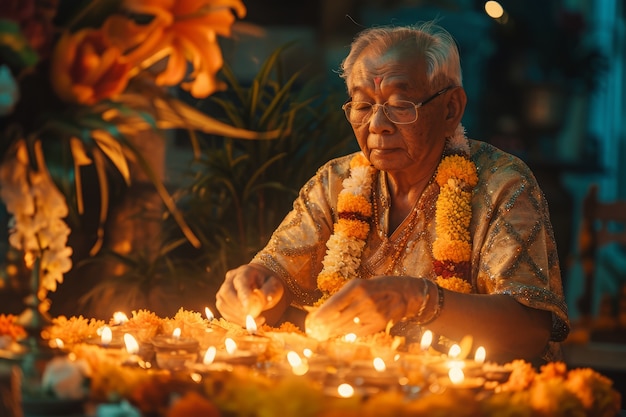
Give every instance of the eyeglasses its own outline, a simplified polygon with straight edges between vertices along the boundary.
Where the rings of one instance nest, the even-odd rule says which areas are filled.
[[[378,107],[382,107],[384,113],[389,120],[395,124],[410,124],[414,122],[418,119],[418,109],[456,86],[448,86],[420,103],[415,103],[405,100],[392,100],[388,101],[383,104],[373,104],[368,102],[354,101],[349,101],[342,106],[348,121],[353,125],[360,125],[368,123]]]

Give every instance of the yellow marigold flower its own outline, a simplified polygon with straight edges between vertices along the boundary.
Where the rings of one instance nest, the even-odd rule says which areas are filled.
[[[467,241],[442,239],[438,237],[433,243],[433,255],[435,259],[443,261],[446,260],[457,263],[470,260],[471,256],[471,244]]]
[[[335,273],[322,273],[317,277],[318,288],[322,291],[326,293],[333,294],[339,290],[343,285],[345,281],[342,276],[338,273],[334,272]]]
[[[366,239],[369,232],[369,224],[358,220],[344,219],[340,219],[334,226],[334,232],[340,234],[361,239]]]
[[[337,208],[339,212],[343,212],[358,213],[366,217],[370,217],[372,214],[372,206],[369,202],[364,196],[360,195],[353,195],[348,193],[346,194],[341,194],[338,200],[338,206]]]
[[[445,289],[456,292],[468,294],[472,292],[472,287],[470,283],[461,278],[457,277],[444,278],[442,277],[437,277],[436,282],[439,286]]]
[[[478,180],[476,169],[474,164],[471,160],[459,155],[451,155],[443,158],[438,168],[435,180],[440,187],[447,183],[449,178],[456,178],[473,187],[477,184]]]
[[[369,160],[361,153],[357,153],[351,160],[350,163],[350,169],[354,168],[358,166],[370,166],[371,164]]]

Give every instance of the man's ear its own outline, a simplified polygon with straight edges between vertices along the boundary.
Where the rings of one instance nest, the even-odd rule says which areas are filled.
[[[447,113],[445,118],[446,130],[446,136],[452,136],[462,119],[467,101],[466,93],[462,87],[457,87],[452,89],[449,94],[449,98],[447,102]]]

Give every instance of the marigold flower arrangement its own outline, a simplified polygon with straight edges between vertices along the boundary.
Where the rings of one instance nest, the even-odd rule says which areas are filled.
[[[203,98],[224,87],[215,77],[223,62],[217,36],[229,36],[235,19],[245,17],[246,9],[241,0],[99,0],[80,2],[65,0],[5,0],[0,5],[0,195],[11,216],[11,245],[25,253],[27,266],[33,267],[39,259],[39,300],[44,301],[48,291],[54,291],[71,267],[72,250],[66,246],[71,222],[79,219],[85,210],[83,199],[84,166],[94,167],[101,202],[97,239],[91,251],[93,255],[100,249],[109,198],[108,174],[115,172],[129,184],[131,161],[143,169],[190,242],[198,247],[199,241],[187,226],[166,189],[134,141],[141,132],[150,131],[159,136],[161,129],[184,128],[233,137],[258,138],[259,134],[223,124],[168,94],[166,88],[178,87],[189,92],[195,98]]]

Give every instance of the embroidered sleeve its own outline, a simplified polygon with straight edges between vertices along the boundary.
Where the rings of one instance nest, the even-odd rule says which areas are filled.
[[[551,340],[556,342],[564,340],[569,331],[567,307],[564,298],[558,257],[546,200],[532,173],[523,162],[511,155],[495,155],[500,152],[485,143],[473,156],[478,162],[480,179],[473,196],[473,205],[477,208],[473,220],[475,228],[474,239],[473,266],[478,292],[509,294],[519,302],[530,307],[551,311],[553,318],[553,324]]]

